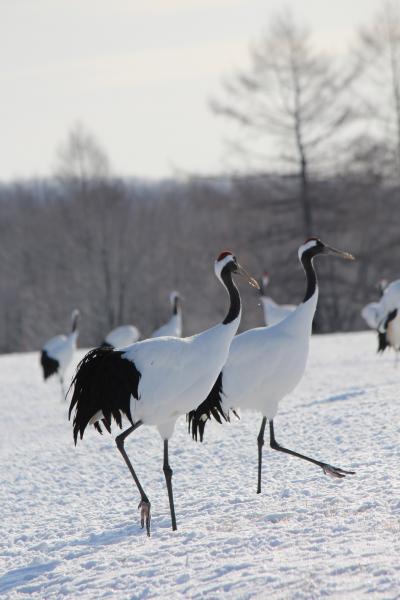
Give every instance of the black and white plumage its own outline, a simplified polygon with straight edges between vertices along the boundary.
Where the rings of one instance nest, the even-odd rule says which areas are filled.
[[[87,426],[92,423],[101,434],[101,422],[110,432],[112,419],[121,427],[121,415],[126,417],[130,423],[128,429],[116,437],[116,443],[129,469],[141,496],[140,502],[142,525],[146,522],[147,532],[150,536],[150,502],[139,481],[124,448],[125,438],[142,424],[156,426],[164,442],[164,470],[170,505],[172,528],[176,530],[176,521],[172,490],[172,473],[168,458],[168,440],[172,435],[177,418],[196,407],[208,394],[227,359],[230,345],[239,325],[241,316],[241,302],[239,293],[232,279],[233,274],[246,274],[230,252],[222,252],[215,263],[215,274],[227,290],[230,300],[229,310],[223,322],[203,332],[188,338],[161,337],[138,342],[124,349],[97,348],[89,352],[78,366],[73,382],[74,389],[68,416],[73,415],[73,433],[76,444],[78,437],[82,438]],[[246,275],[252,284],[258,287],[256,282]]]
[[[261,282],[260,291],[264,315],[264,319],[266,326],[275,325],[284,319],[295,310],[296,306],[289,304],[278,305],[270,296],[266,296],[266,289],[269,283],[270,278],[268,272],[264,272]]]
[[[170,300],[172,308],[172,315],[170,319],[163,325],[158,328],[153,332],[151,336],[152,338],[168,336],[178,337],[182,337],[182,313],[181,300],[180,296],[178,292],[175,291],[170,294]]]
[[[388,313],[386,317],[382,322],[380,330],[378,330],[378,353],[383,353],[388,346],[396,352],[396,365],[398,358],[398,353],[400,349],[400,313],[399,309],[395,309]]]
[[[238,408],[256,410],[262,413],[262,423],[257,440],[258,446],[258,478],[257,493],[261,493],[261,479],[262,447],[264,443],[264,432],[267,419],[269,420],[271,448],[297,457],[318,465],[327,474],[340,478],[353,472],[340,469],[280,446],[276,441],[274,431],[274,419],[281,399],[296,388],[302,377],[306,366],[313,321],[318,299],[318,288],[316,275],[313,265],[313,258],[321,254],[334,254],[347,259],[354,259],[351,255],[329,247],[316,238],[310,238],[299,249],[299,258],[306,274],[307,284],[306,293],[303,300],[289,316],[274,326],[257,328],[245,332],[235,337],[230,347],[229,358],[206,400],[195,410],[188,415],[189,429],[196,440],[198,433],[202,441],[207,420],[212,416],[218,421],[229,420],[229,411]]]
[[[396,365],[398,360],[398,353],[400,350],[400,280],[396,280],[385,286],[381,298],[378,304],[377,328],[378,334],[378,352],[381,353],[388,347],[392,347],[396,354]]]
[[[371,329],[378,330],[381,318],[381,306],[379,301],[368,303],[361,311],[361,315],[364,320]],[[381,299],[383,295],[384,291],[388,284],[387,279],[383,279],[378,282],[377,288]]]
[[[64,380],[65,373],[72,360],[75,349],[76,350],[78,335],[78,328],[79,312],[76,308],[72,313],[71,318],[71,333],[67,335],[58,335],[47,341],[43,347],[40,360],[43,371],[43,375],[45,380],[54,374],[58,375],[61,386],[63,399],[65,399]]]
[[[138,328],[133,325],[123,325],[115,328],[108,333],[103,342],[102,345],[103,346],[114,348],[122,348],[132,344],[139,340],[140,334]]]
[[[370,303],[362,308],[361,315],[370,328],[376,330],[378,335],[378,346],[377,353],[383,353],[387,347],[393,348],[396,353],[396,364],[400,347],[400,279],[388,284],[387,280],[381,280],[378,285],[380,296],[380,301]]]

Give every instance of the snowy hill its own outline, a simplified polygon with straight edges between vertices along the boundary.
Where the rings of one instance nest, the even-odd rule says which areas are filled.
[[[321,598],[399,598],[400,588],[400,369],[394,367],[393,353],[377,357],[373,332],[313,337],[307,373],[297,391],[285,400],[275,421],[277,440],[290,448],[356,472],[342,480],[326,477],[320,468],[264,446],[263,493],[256,496],[257,445],[256,440],[262,416],[244,413],[240,421],[225,425],[209,424],[204,445],[196,444],[187,436],[184,418],[179,420],[169,447],[179,531],[172,533],[162,465],[162,442],[156,430],[143,427],[127,439],[126,448],[152,503],[152,538],[147,538],[139,523],[137,491],[111,437],[89,430],[84,440],[74,449],[71,424],[67,421],[67,403],[62,405],[56,379],[43,384],[37,354],[11,355],[0,357],[1,475],[0,598],[139,598],[266,598],[306,600]]]

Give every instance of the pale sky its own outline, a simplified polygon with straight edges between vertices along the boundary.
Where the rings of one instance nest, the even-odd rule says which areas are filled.
[[[382,4],[381,0],[210,0],[0,0],[0,179],[49,175],[55,167],[57,147],[65,140],[72,125],[79,120],[95,136],[108,155],[115,174],[148,177],[166,177],[178,171],[214,174],[223,168],[224,140],[229,131],[228,123],[209,112],[208,99],[219,94],[221,79],[246,63],[249,45],[257,40],[273,14],[285,5],[313,29],[317,44],[341,52],[351,41],[354,30],[371,20]]]

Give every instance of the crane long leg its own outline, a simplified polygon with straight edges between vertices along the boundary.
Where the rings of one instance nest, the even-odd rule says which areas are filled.
[[[172,529],[173,531],[177,530],[175,511],[174,505],[172,483],[172,478],[173,472],[169,464],[168,455],[168,440],[164,440],[164,458],[163,469],[165,477],[168,494],[171,515]]]
[[[150,512],[151,506],[150,502],[139,481],[124,447],[124,442],[127,436],[129,435],[143,423],[139,421],[133,425],[116,437],[115,439],[117,447],[124,459],[135,482],[141,497],[141,500],[138,507],[141,509],[141,527],[143,528],[145,523],[147,534],[150,538],[150,525],[151,517]]]
[[[264,433],[266,425],[266,417],[263,417],[261,427],[257,438],[258,452],[258,477],[257,494],[261,493],[261,481],[262,461],[262,448],[264,444]]]
[[[270,420],[269,427],[270,425],[270,445],[272,449],[280,451],[302,459],[315,464],[323,469],[324,473],[332,476],[338,478],[342,478],[349,474],[356,474],[352,471],[347,471],[337,467],[334,467],[326,463],[324,463],[296,452],[289,449],[283,447],[279,445],[275,438],[273,420]]]

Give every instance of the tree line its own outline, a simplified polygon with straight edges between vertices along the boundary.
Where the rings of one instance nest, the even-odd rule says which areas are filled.
[[[301,302],[305,278],[297,260],[297,247],[310,235],[317,235],[331,244],[352,251],[359,260],[351,264],[320,259],[321,297],[316,326],[320,332],[353,330],[364,327],[359,314],[362,305],[378,296],[376,284],[381,277],[399,278],[397,260],[400,187],[400,17],[396,3],[387,3],[370,28],[363,29],[350,53],[337,59],[314,49],[311,34],[288,13],[278,15],[251,51],[248,71],[233,74],[210,104],[212,110],[237,124],[236,136],[226,151],[233,168],[227,173],[208,178],[193,175],[155,182],[119,178],[112,174],[106,152],[82,124],[74,126],[59,151],[54,176],[44,180],[19,181],[0,185],[0,283],[0,352],[38,349],[49,336],[69,329],[69,312],[77,306],[82,312],[80,345],[89,346],[100,343],[110,328],[127,322],[137,325],[145,337],[169,316],[169,291],[178,290],[183,296],[184,334],[194,333],[217,321],[224,314],[225,302],[212,271],[213,260],[221,249],[232,248],[255,277],[267,269],[271,274],[270,295],[279,302]],[[241,286],[244,299],[243,328],[262,324],[262,313],[256,292]]]

